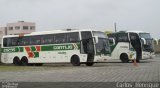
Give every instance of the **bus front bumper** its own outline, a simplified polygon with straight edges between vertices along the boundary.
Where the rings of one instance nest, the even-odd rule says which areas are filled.
[[[142,60],[148,59],[152,59],[156,56],[155,55],[154,53],[147,52],[143,52],[142,55]]]

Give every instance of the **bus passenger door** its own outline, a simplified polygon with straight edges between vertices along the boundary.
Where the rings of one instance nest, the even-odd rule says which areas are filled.
[[[81,53],[83,54],[87,54],[87,62],[93,62],[94,60],[94,53],[95,55],[94,49],[94,45],[92,36],[91,32],[87,31],[89,32],[81,32],[82,39],[81,44]]]
[[[136,59],[138,60],[142,58],[142,51],[141,42],[139,37],[138,34],[134,33],[133,33],[128,34],[130,35],[130,41],[132,46],[136,52],[136,56],[137,54]]]

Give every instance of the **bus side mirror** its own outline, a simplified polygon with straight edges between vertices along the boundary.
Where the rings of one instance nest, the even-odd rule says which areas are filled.
[[[115,39],[113,38],[109,38],[109,45],[115,45]]]
[[[154,39],[152,40],[156,42],[156,45],[159,45],[159,43],[158,39]]]
[[[93,36],[95,44],[99,43],[98,42],[98,36],[94,36],[94,38]]]
[[[146,40],[143,38],[141,38],[142,41],[145,46],[146,44]]]

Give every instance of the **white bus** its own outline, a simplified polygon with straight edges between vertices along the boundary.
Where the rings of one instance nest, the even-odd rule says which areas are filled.
[[[150,37],[150,33],[146,32],[138,31],[119,31],[121,32],[117,32],[109,34],[108,35],[109,38],[111,43],[110,42],[111,49],[111,53],[112,59],[119,59],[123,62],[128,62],[134,58],[135,58],[137,62],[138,62],[143,59],[147,59],[152,57],[154,54],[153,40],[151,36]],[[129,58],[133,57],[132,58],[132,59]]]
[[[85,63],[87,66],[91,66],[96,62],[102,62],[110,58],[110,50],[108,42],[107,37],[104,33],[100,31],[86,30],[78,30],[69,29],[65,30],[61,30],[41,32],[34,32],[30,34],[20,35],[8,35],[3,37],[2,42],[2,52],[1,61],[4,63],[12,63],[16,65],[41,65],[44,63],[72,63],[72,65],[76,66],[80,66],[81,63]]]

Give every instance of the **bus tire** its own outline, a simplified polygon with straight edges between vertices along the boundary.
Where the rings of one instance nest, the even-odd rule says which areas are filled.
[[[120,59],[122,62],[123,63],[128,63],[129,62],[128,55],[124,53],[120,55]]]
[[[86,64],[85,62],[86,66],[93,66],[94,62],[86,62]]]
[[[25,56],[23,56],[21,60],[21,65],[24,66],[28,66],[29,65],[28,62],[28,58]]]
[[[20,61],[19,57],[16,56],[15,58],[14,56],[13,63],[15,66],[20,66],[21,65],[21,61]]]
[[[80,60],[78,56],[77,55],[73,55],[71,58],[71,62],[73,66],[80,66]]]

